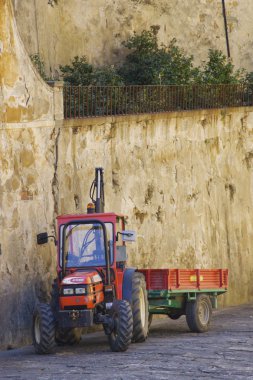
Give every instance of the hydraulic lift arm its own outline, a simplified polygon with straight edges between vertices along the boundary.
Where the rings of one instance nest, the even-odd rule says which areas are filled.
[[[95,212],[98,213],[104,213],[104,207],[105,203],[104,194],[104,183],[103,176],[104,172],[103,168],[99,167],[101,168],[95,168],[95,178],[92,183],[90,190],[90,197],[95,206]]]

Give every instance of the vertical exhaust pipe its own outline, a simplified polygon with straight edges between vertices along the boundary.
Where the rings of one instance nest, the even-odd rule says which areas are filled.
[[[104,181],[103,176],[104,172],[103,168],[95,168],[95,178],[91,186],[90,193],[90,195],[91,199],[95,206],[95,212],[98,213],[104,213],[105,200],[104,197]]]

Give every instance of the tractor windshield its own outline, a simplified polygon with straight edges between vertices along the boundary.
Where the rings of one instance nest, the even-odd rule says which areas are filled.
[[[63,236],[64,242],[64,252],[65,266],[66,268],[75,267],[98,266],[106,266],[106,258],[104,238],[104,231],[101,224],[97,223],[89,224],[69,224],[65,230],[65,236]],[[112,232],[112,226],[111,222],[106,224],[107,235],[107,239],[110,245],[111,240],[113,235]]]

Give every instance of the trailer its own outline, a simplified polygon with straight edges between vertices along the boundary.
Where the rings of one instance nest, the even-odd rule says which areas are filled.
[[[227,291],[228,285],[228,269],[141,269],[138,271],[145,276],[146,286],[148,294],[149,324],[150,326],[153,315],[160,314],[164,314],[174,320],[179,318],[183,315],[186,315],[186,321],[191,331],[196,332],[204,332],[208,330],[211,319],[212,309],[217,308],[217,296],[223,294]]]

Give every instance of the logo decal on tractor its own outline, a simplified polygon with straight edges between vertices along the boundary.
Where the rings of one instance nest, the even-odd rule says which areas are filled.
[[[97,274],[93,276],[92,279],[93,282],[102,282],[102,279],[99,274]]]
[[[73,277],[71,278],[66,278],[63,280],[63,284],[74,284],[83,283],[84,281],[85,280],[81,277]]]

